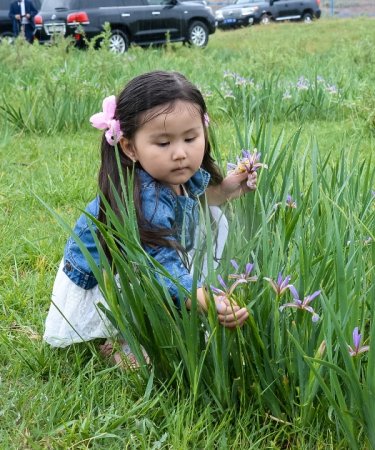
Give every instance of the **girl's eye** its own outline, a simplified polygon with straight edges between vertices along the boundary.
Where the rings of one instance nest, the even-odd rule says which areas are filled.
[[[188,142],[192,142],[197,138],[195,137],[190,137],[192,138],[187,138],[186,137],[185,142],[190,143]]]
[[[160,142],[156,144],[157,146],[161,147],[165,147],[169,145],[169,142]]]

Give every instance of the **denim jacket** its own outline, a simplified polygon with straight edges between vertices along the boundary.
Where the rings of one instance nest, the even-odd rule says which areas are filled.
[[[176,195],[171,188],[158,182],[143,170],[136,170],[141,183],[141,198],[143,215],[153,228],[175,229],[175,234],[167,239],[176,239],[188,251],[193,248],[196,229],[199,222],[199,204],[198,197],[204,193],[209,183],[210,174],[200,168],[184,186],[187,195]],[[86,260],[72,236],[67,241],[64,252],[64,262],[63,271],[75,284],[85,289],[93,289],[97,282]],[[170,247],[153,247],[145,246],[145,250],[154,258],[165,267],[168,272],[188,291],[192,291],[193,281],[188,269],[182,260],[178,251]],[[89,226],[87,214],[81,214],[73,229],[99,266],[99,254],[91,230],[97,230],[92,221]],[[85,211],[94,217],[98,217],[99,211],[99,197],[97,197],[86,206]],[[163,277],[163,280],[171,295],[179,304],[178,287],[170,280]]]

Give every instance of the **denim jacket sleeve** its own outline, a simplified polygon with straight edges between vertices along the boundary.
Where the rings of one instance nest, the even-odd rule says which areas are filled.
[[[64,250],[64,262],[63,271],[75,284],[82,288],[87,290],[92,288],[97,285],[97,281],[92,272],[89,265],[79,247],[77,243],[73,237],[69,237]],[[82,214],[79,218],[75,225],[74,232],[80,239],[92,256],[99,267],[99,253],[92,233],[96,231],[96,226],[91,222],[89,226],[89,220],[86,214]],[[85,211],[94,217],[98,217],[99,207],[99,198],[97,197],[87,206]]]
[[[178,197],[167,186],[159,186],[157,189],[154,184],[143,186],[142,193],[142,207],[144,216],[151,226],[156,228],[169,229],[172,231],[171,236],[167,239],[174,240],[178,240],[173,233],[175,230],[178,235],[178,229],[181,225],[180,221],[176,219]],[[179,252],[175,248],[169,247],[154,247],[146,246],[145,250],[165,268],[171,276],[177,280],[187,291],[191,293],[193,289],[193,278],[180,256]],[[156,277],[158,281],[163,283],[178,306],[181,304],[181,300],[187,300],[180,298],[178,288],[174,282],[166,277],[157,274]],[[199,202],[195,199],[188,199],[197,209]],[[188,208],[188,214],[193,215],[193,207]],[[195,220],[191,216],[189,220]],[[202,285],[198,282],[198,288]]]

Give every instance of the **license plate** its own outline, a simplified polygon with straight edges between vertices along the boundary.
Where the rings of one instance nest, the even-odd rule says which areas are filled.
[[[236,19],[232,18],[227,18],[229,19],[224,19],[224,24],[231,24],[236,23]]]
[[[46,24],[45,27],[45,31],[47,35],[58,34],[65,34],[66,30],[66,27],[64,23],[60,23],[62,24]]]

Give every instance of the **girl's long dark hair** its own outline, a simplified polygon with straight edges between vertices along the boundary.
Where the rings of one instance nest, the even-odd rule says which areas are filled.
[[[140,126],[156,116],[143,113],[156,107],[166,105],[155,114],[168,112],[178,100],[192,103],[197,106],[204,125],[204,115],[207,111],[204,99],[199,89],[190,82],[181,74],[177,72],[153,71],[136,77],[130,81],[116,99],[115,119],[119,119],[121,129],[125,138],[132,141]],[[118,154],[120,165],[120,172],[114,147],[109,145],[103,133],[101,148],[101,166],[99,172],[99,188],[113,210],[119,215],[118,205],[113,190],[115,188],[122,198],[121,188],[121,176],[127,186],[129,176],[135,168],[139,167],[138,163],[134,164],[122,151],[118,145]],[[145,221],[142,211],[140,187],[138,178],[133,173],[134,185],[134,202],[142,245],[159,246],[175,246],[175,241],[166,238],[171,235],[171,230],[154,229]],[[211,150],[205,126],[205,151],[201,167],[211,174],[210,185],[219,185],[223,178],[211,155]],[[106,223],[106,212],[102,201],[99,210],[99,221]],[[108,255],[108,249],[103,239],[99,236],[102,246]]]

